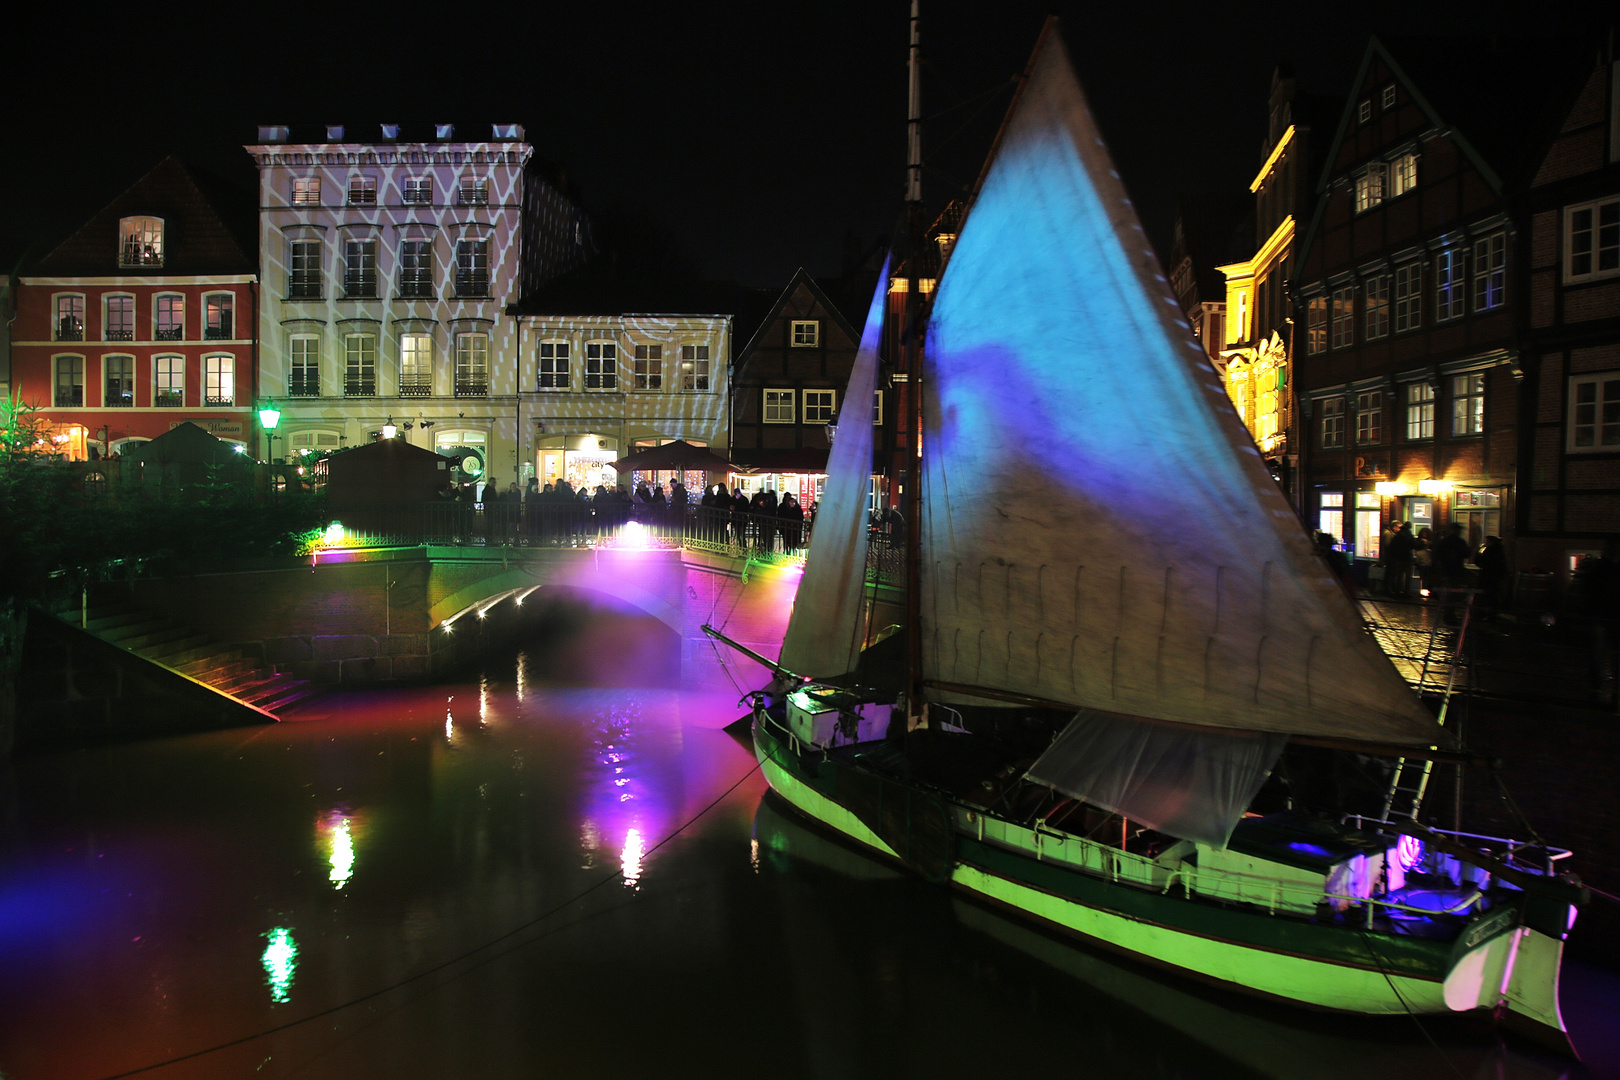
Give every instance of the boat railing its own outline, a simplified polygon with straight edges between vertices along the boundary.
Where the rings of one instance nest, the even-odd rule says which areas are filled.
[[[1571,857],[1573,851],[1530,841],[1426,826],[1429,832],[1467,843],[1472,847],[1482,847],[1481,854],[1499,855],[1516,869],[1551,876],[1556,873],[1555,863]],[[1399,834],[1402,830],[1403,822],[1356,814],[1346,814],[1341,817],[1341,823],[1366,831],[1379,831]],[[1537,852],[1544,856],[1540,862],[1530,862],[1521,857],[1522,852]]]

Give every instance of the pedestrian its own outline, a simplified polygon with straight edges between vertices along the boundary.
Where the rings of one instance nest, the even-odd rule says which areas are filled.
[[[1610,680],[1617,619],[1620,615],[1620,537],[1611,536],[1606,541],[1601,553],[1585,555],[1580,561],[1571,584],[1574,607],[1585,626],[1587,640],[1589,689],[1600,703],[1612,703]]]
[[[790,551],[798,549],[802,542],[804,512],[793,493],[786,493],[777,509],[784,549]]]
[[[1446,534],[1433,547],[1433,566],[1443,608],[1443,617],[1447,623],[1455,625],[1461,621],[1461,613],[1456,602],[1456,594],[1467,590],[1469,584],[1467,562],[1471,554],[1467,541],[1463,538],[1461,524],[1454,521],[1447,526]]]
[[[1358,599],[1351,569],[1344,552],[1338,549],[1336,537],[1329,533],[1317,531],[1315,538],[1316,547],[1326,563],[1335,580],[1346,595],[1353,603]]]
[[[1433,593],[1433,537],[1431,529],[1424,527],[1419,530],[1415,538],[1413,555],[1414,569],[1420,580],[1420,595],[1427,599]]]
[[[1505,549],[1500,538],[1495,536],[1486,536],[1483,547],[1473,556],[1473,561],[1478,570],[1478,584],[1485,621],[1494,621],[1497,613],[1502,608],[1504,586],[1507,579],[1507,563]]]
[[[1403,521],[1396,524],[1384,548],[1385,573],[1384,578],[1385,592],[1392,597],[1404,600],[1408,596],[1416,542],[1408,523]]]

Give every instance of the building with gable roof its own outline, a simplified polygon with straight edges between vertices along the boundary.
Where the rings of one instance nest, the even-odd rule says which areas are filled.
[[[17,278],[12,336],[12,387],[25,401],[38,405],[61,455],[74,461],[108,455],[156,437],[188,421],[249,451],[253,448],[252,410],[256,383],[256,263],[250,229],[252,202],[172,157],[168,156]]]

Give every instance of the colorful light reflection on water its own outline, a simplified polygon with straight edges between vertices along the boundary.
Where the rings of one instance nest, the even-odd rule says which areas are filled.
[[[262,935],[268,940],[261,958],[272,1001],[279,1004],[288,1002],[297,966],[298,947],[289,928],[277,927]]]
[[[329,879],[335,888],[341,890],[353,876],[355,861],[355,849],[352,828],[352,817],[341,810],[335,809],[323,816],[317,824],[317,831],[329,862]]]

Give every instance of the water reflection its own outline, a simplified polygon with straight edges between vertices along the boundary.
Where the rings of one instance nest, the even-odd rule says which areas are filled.
[[[329,864],[329,879],[336,889],[341,890],[353,876],[355,861],[354,838],[352,834],[352,817],[341,809],[333,809],[317,820],[317,834]]]
[[[621,870],[624,886],[633,890],[638,889],[642,870],[642,860],[644,853],[644,844],[640,830],[633,827],[626,831],[621,857]]]
[[[279,1004],[288,1002],[297,964],[298,948],[289,929],[277,926],[263,935],[268,941],[261,958],[272,1001]]]
[[[650,748],[655,736],[665,734],[660,723],[645,716],[643,700],[633,694],[614,697],[594,718],[593,761],[588,773],[585,821],[580,828],[586,867],[594,866],[604,837],[622,837],[618,858],[625,888],[640,890],[649,840],[663,837],[673,825],[673,804],[667,767]]]

